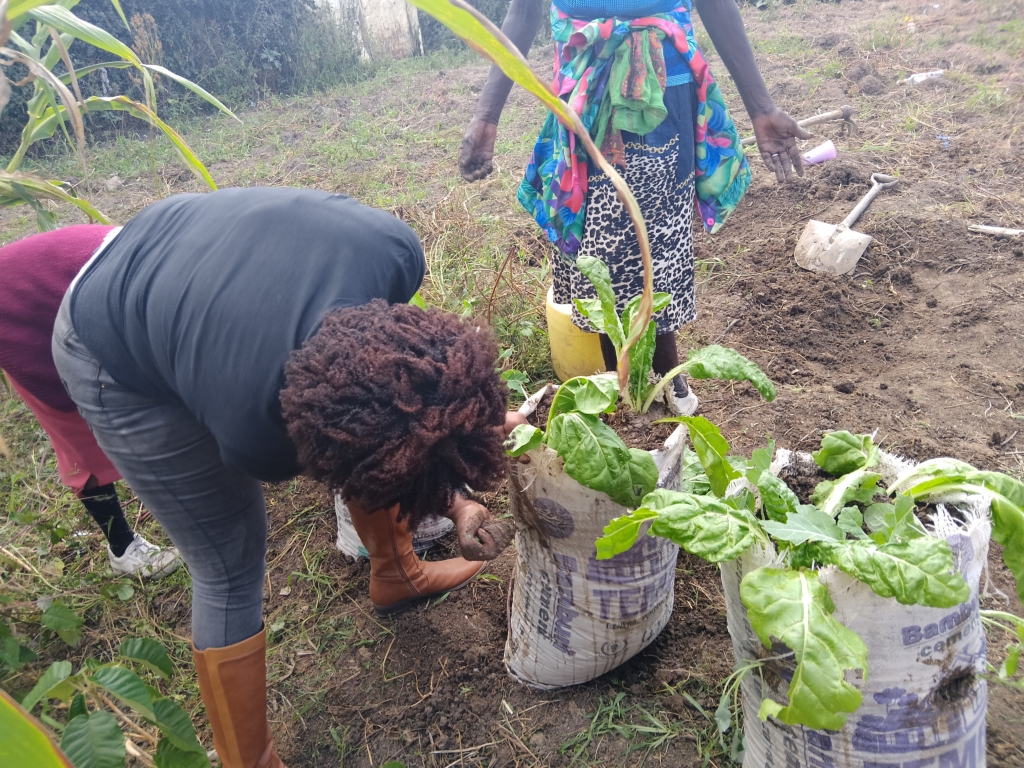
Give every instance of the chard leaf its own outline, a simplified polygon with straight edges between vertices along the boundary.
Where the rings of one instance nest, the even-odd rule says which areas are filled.
[[[799,505],[793,514],[789,514],[786,522],[764,521],[761,525],[765,532],[777,540],[800,544],[809,541],[842,541],[845,535],[830,515],[810,505]]]
[[[774,385],[756,364],[732,349],[716,345],[710,345],[690,352],[683,366],[690,377],[696,379],[718,379],[738,381],[749,381],[767,402],[773,401],[777,395]]]
[[[777,477],[766,471],[761,471],[755,485],[759,490],[764,513],[770,520],[785,524],[789,515],[795,512],[800,503],[796,495],[781,478]]]
[[[625,338],[623,328],[615,309],[615,296],[608,268],[604,262],[589,256],[579,256],[576,261],[576,266],[594,287],[601,305],[604,328],[603,332],[609,337],[618,355],[624,346]]]
[[[838,527],[845,533],[853,536],[858,539],[868,539],[867,534],[863,531],[864,517],[860,511],[855,507],[844,507],[842,511],[838,514],[837,523]]]
[[[863,469],[859,469],[841,477],[833,482],[827,493],[816,502],[824,512],[834,519],[845,505],[854,500],[865,504],[881,489],[876,489],[881,475]],[[818,495],[817,488],[814,495]]]
[[[904,540],[927,536],[927,532],[916,516],[914,500],[908,493],[896,498],[895,504],[885,503],[873,504],[866,508],[863,519],[873,534],[872,538],[882,544],[893,540]]]
[[[746,475],[751,484],[756,486],[762,473],[768,472],[774,454],[775,442],[769,439],[766,448],[756,449],[752,452],[749,469],[747,470]]]
[[[659,474],[658,469],[651,454],[647,451],[630,448],[627,468],[634,495],[639,500],[655,489],[657,485]]]
[[[639,537],[642,524],[647,520],[657,517],[657,511],[641,507],[628,514],[613,519],[604,527],[604,535],[596,540],[597,560],[609,559],[631,548],[636,542]]]
[[[825,546],[830,562],[846,573],[868,585],[875,593],[884,598],[892,598],[904,605],[921,605],[938,608],[950,608],[970,599],[970,589],[961,575],[955,571],[953,555],[946,540],[926,536],[905,541],[891,542],[880,546],[872,541],[859,541]]]
[[[505,443],[506,451],[506,455],[513,457],[519,456],[529,451],[537,448],[542,444],[544,433],[538,428],[534,426],[526,424],[520,424],[515,427],[509,436]]]
[[[660,420],[656,423],[670,422],[686,424],[692,443],[706,474],[714,495],[721,497],[725,495],[727,487],[732,480],[741,476],[732,466],[726,458],[730,446],[717,427],[702,416],[678,416]]]
[[[700,495],[705,495],[711,493],[711,487],[699,458],[695,452],[684,444],[681,462],[681,484],[680,491]]]
[[[650,529],[650,533],[667,538],[692,554],[714,563],[729,561],[739,556],[757,540],[765,541],[757,520],[746,509],[736,509],[722,501],[710,496],[699,496],[674,492],[666,492],[672,496],[659,499],[662,504]]]
[[[894,487],[918,480],[920,475],[932,478],[912,486],[907,493],[917,499],[956,492],[980,493],[989,499],[992,518],[992,539],[1003,546],[1003,560],[1015,577],[1018,595],[1024,600],[1024,484],[1002,473],[977,471],[968,465],[947,458],[923,463],[917,468],[917,474],[907,476],[898,480]]]
[[[587,318],[593,328],[599,333],[605,333],[605,323],[601,300],[594,298],[579,298],[573,300],[577,309],[583,317]]]
[[[656,343],[656,323],[652,320],[645,331],[636,341],[630,351],[630,367],[628,388],[630,401],[636,409],[640,409],[645,401],[650,387],[650,374],[652,367]]]
[[[624,307],[622,315],[622,322],[624,331],[628,334],[633,330],[632,326],[635,315],[643,295],[638,295],[629,300]],[[671,294],[664,292],[653,292],[653,313],[655,314],[665,309],[671,303]]]
[[[841,476],[859,469],[872,467],[877,464],[878,451],[869,435],[854,435],[847,431],[838,431],[825,434],[821,443],[821,449],[811,454],[815,461],[824,471],[834,476]]]
[[[548,418],[549,428],[554,417],[562,413],[574,411],[590,414],[596,414],[613,411],[618,398],[618,379],[613,375],[600,374],[593,376],[572,378],[561,385],[553,398]]]
[[[748,511],[753,515],[756,511],[757,498],[748,488],[743,488],[737,493],[723,498],[722,501],[735,509]]]
[[[551,420],[547,435],[547,444],[563,459],[565,472],[580,484],[609,496],[617,503],[629,507],[636,507],[643,495],[634,493],[629,465],[632,457],[629,450],[615,432],[596,415],[571,412],[559,414]]]
[[[955,459],[944,457],[940,457],[925,461],[903,472],[892,485],[888,488],[887,493],[891,495],[896,489],[908,484],[916,485],[926,478],[941,476],[951,479],[975,471],[974,467],[969,464]]]
[[[845,672],[856,668],[867,672],[867,648],[861,638],[833,618],[834,607],[826,587],[820,583],[814,571],[763,567],[746,574],[741,583],[740,592],[752,627],[765,647],[771,649],[773,636],[794,652],[797,664],[789,685],[787,706],[781,706],[767,699],[760,712],[762,719],[770,715],[789,725],[801,724],[814,729],[839,730],[845,722],[847,713],[855,712],[862,700],[861,692],[845,680]]]

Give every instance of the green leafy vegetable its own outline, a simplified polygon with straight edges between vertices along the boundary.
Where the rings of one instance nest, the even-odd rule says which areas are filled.
[[[595,289],[600,303],[601,315],[599,322],[603,326],[599,330],[607,335],[618,352],[624,346],[625,338],[623,326],[615,310],[616,300],[608,268],[604,261],[588,256],[579,256],[576,261],[576,265],[579,270],[591,283]],[[591,322],[597,320],[596,315],[590,315]]]
[[[867,534],[863,532],[864,516],[857,507],[844,507],[839,514],[836,521],[839,528],[845,533],[853,536],[859,539],[868,539]]]
[[[151,638],[133,638],[123,642],[119,650],[119,656],[141,663],[153,672],[167,680],[173,673],[173,666],[165,648],[161,643]]]
[[[709,346],[691,351],[682,367],[692,379],[720,379],[738,381],[749,381],[768,402],[775,400],[776,392],[774,385],[756,364],[732,349],[716,345]]]
[[[859,469],[869,468],[877,464],[878,450],[874,445],[871,437],[867,435],[854,435],[847,431],[838,431],[825,434],[822,440],[821,449],[812,454],[815,461],[824,471],[834,476],[845,475]]]
[[[517,457],[531,450],[538,448],[542,444],[544,434],[540,429],[534,426],[526,424],[520,424],[514,428],[506,442],[506,455],[513,457]]]
[[[816,489],[814,500],[820,506],[821,510],[834,519],[838,515],[842,508],[852,501],[868,502],[875,494],[880,475],[860,468],[843,476],[831,484],[826,493],[818,494]]]
[[[619,394],[617,378],[613,375],[598,375],[587,377],[576,377],[568,380],[557,390],[549,410],[548,429],[554,418],[560,414],[572,411],[578,411],[589,414],[596,414],[613,411]]]
[[[843,541],[844,535],[842,531],[831,516],[811,505],[800,505],[793,514],[789,514],[786,522],[765,521],[761,523],[763,530],[777,540],[798,544],[810,541]]]
[[[741,582],[740,591],[752,627],[765,647],[772,648],[772,638],[777,638],[794,652],[797,664],[788,689],[789,705],[782,706],[768,698],[763,700],[760,713],[762,719],[772,716],[789,725],[801,724],[814,729],[839,730],[845,722],[847,713],[853,713],[860,705],[862,696],[859,690],[845,680],[847,670],[867,670],[867,647],[860,638],[833,618],[835,608],[825,586],[819,583],[816,572],[763,567],[747,574]]]
[[[630,549],[639,537],[642,524],[646,521],[657,517],[657,511],[642,507],[625,515],[613,519],[604,527],[604,536],[596,540],[597,559],[602,560],[611,558]]]
[[[686,494],[675,494],[672,503],[659,510],[657,519],[652,524],[651,533],[667,538],[687,551],[713,563],[731,561],[743,553],[756,541],[767,542],[755,517],[745,509],[737,509],[712,497],[699,497]]]
[[[150,720],[154,718],[153,705],[148,689],[142,680],[135,672],[122,666],[108,666],[99,668],[92,676],[93,681]]]
[[[751,455],[750,466],[746,473],[747,478],[753,485],[757,485],[759,479],[762,474],[768,472],[774,455],[775,447],[775,442],[769,439],[766,447],[754,450]]]
[[[923,605],[939,608],[949,608],[965,602],[970,596],[970,589],[961,575],[956,572],[953,556],[948,544],[944,539],[926,536],[905,541],[879,545],[872,541],[860,541],[824,546],[829,554],[829,562],[867,585],[882,598],[893,598],[903,605]]]
[[[781,478],[777,477],[766,471],[758,471],[755,483],[761,498],[763,511],[769,519],[778,523],[785,523],[789,515],[794,513],[799,505],[799,501],[796,495]]]
[[[71,675],[72,669],[71,663],[67,661],[58,661],[52,663],[45,673],[41,676],[35,685],[23,699],[20,704],[26,711],[31,712],[35,705],[45,697],[48,692],[62,683]]]
[[[712,490],[718,496],[724,496],[729,483],[734,479],[741,477],[741,473],[735,470],[726,458],[730,446],[717,427],[702,416],[678,416],[660,420],[656,423],[670,422],[686,424],[695,450],[705,471]]]
[[[608,494],[614,501],[625,506],[634,507],[653,486],[637,494],[629,467],[632,457],[628,449],[615,432],[596,415],[574,412],[562,412],[550,421],[546,439],[547,443],[563,460],[566,473],[576,481],[591,489]]]

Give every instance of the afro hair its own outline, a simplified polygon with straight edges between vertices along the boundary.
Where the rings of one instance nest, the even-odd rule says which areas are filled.
[[[456,494],[468,486],[480,492],[495,488],[505,470],[502,428],[509,392],[495,371],[497,345],[489,332],[442,311],[376,300],[360,307],[333,310],[325,315],[321,329],[292,354],[285,367],[285,386],[280,397],[288,432],[308,473],[371,510],[392,507],[396,502],[413,530],[427,515],[445,515]]]

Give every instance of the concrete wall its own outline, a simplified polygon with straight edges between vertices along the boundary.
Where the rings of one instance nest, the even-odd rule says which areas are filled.
[[[333,9],[342,25],[354,32],[354,36],[362,48],[362,59],[375,61],[402,58],[422,54],[422,41],[419,28],[417,9],[402,0],[318,0]]]

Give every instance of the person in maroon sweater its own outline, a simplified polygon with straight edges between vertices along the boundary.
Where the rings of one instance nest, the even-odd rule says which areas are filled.
[[[133,531],[126,520],[113,483],[121,476],[102,450],[62,385],[51,354],[51,338],[57,313],[66,290],[83,265],[116,229],[110,226],[78,225],[47,233],[37,234],[0,249],[0,365],[12,387],[30,408],[53,444],[61,481],[73,490],[107,538],[109,563],[115,574],[157,579],[176,571],[181,562],[174,549],[161,549]]]

